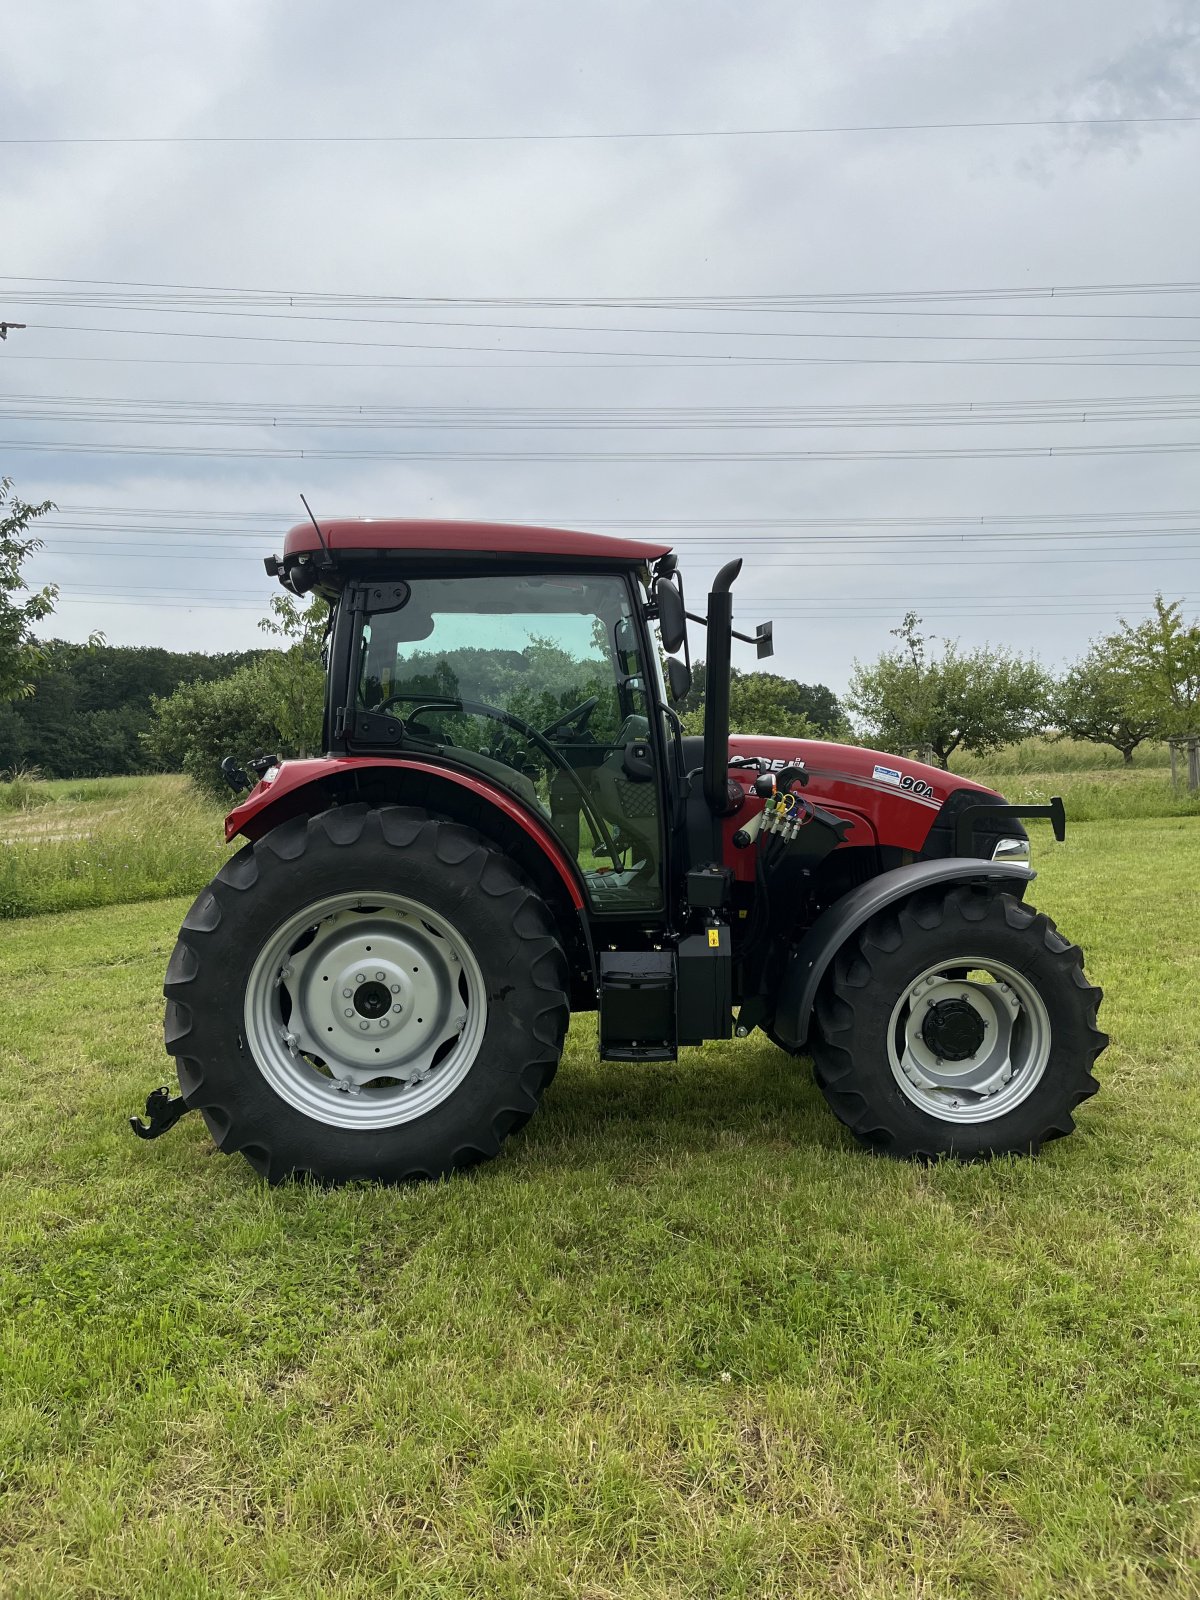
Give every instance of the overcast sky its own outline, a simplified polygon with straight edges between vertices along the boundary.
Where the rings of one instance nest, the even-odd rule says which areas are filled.
[[[25,499],[58,502],[34,576],[62,584],[55,633],[196,650],[249,647],[272,589],[260,565],[298,515],[301,490],[323,514],[466,517],[636,530],[677,543],[695,609],[717,564],[744,554],[736,611],[743,624],[776,617],[776,670],[843,689],[854,657],[874,657],[907,608],[962,642],[1004,641],[1058,663],[1162,590],[1200,606],[1200,119],[1200,84],[1200,14],[1194,4],[1121,0],[820,0],[401,5],[199,0],[184,8],[114,1],[8,9],[0,65],[0,318],[29,324],[0,344],[0,465]],[[865,128],[869,131],[578,140],[445,137]],[[338,136],[342,142],[194,143],[235,135]],[[269,303],[194,288],[332,297]],[[344,142],[347,136],[442,135],[442,142]],[[1041,126],[906,129],[881,125],[991,123]]]

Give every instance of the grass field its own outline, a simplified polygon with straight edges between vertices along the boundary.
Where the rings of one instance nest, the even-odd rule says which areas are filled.
[[[224,842],[220,808],[197,794],[184,777],[169,776],[0,784],[0,919],[196,892],[213,875],[228,852]]]
[[[400,1191],[265,1189],[243,1163],[216,1155],[194,1117],[152,1146],[134,1142],[122,1119],[168,1071],[160,1034],[160,978],[186,901],[178,899],[6,923],[0,936],[0,1595],[24,1597],[549,1597],[873,1597],[1112,1600],[1200,1594],[1200,1086],[1200,820],[1166,817],[1076,826],[1064,847],[1040,847],[1034,898],[1086,947],[1114,1043],[1100,1062],[1105,1091],[1082,1109],[1080,1131],[1038,1159],[971,1168],[895,1166],[857,1151],[826,1112],[808,1074],[759,1038],[693,1052],[669,1068],[597,1064],[591,1020],[580,1019],[542,1111],[496,1163],[454,1183]]]

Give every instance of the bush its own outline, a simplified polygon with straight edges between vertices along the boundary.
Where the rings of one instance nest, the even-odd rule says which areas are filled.
[[[219,770],[222,759],[230,755],[241,765],[253,757],[276,752],[288,753],[276,716],[276,684],[271,665],[258,660],[224,679],[185,685],[166,698],[154,699],[154,727],[142,737],[152,759],[164,769],[185,772],[203,793],[228,800],[229,790]]]

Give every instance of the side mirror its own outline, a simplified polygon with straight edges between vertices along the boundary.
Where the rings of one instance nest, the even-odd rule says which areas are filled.
[[[667,672],[669,689],[672,700],[678,704],[686,698],[692,686],[692,674],[689,666],[677,657],[669,657],[667,661]]]
[[[686,641],[686,616],[683,598],[674,582],[660,577],[656,585],[654,597],[658,612],[661,640],[665,650],[670,656],[682,648]]]

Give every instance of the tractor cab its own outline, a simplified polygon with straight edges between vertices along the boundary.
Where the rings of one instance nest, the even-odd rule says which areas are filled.
[[[648,627],[656,582],[651,563],[668,556],[664,547],[559,530],[472,524],[392,522],[333,522],[315,526],[294,527],[273,570],[298,593],[318,587],[333,603],[324,743],[329,754],[347,757],[422,756],[500,786],[547,825],[574,865],[589,908],[596,915],[654,919],[665,914],[668,901],[666,832],[679,765],[677,720],[664,711],[666,696],[657,644]]]

